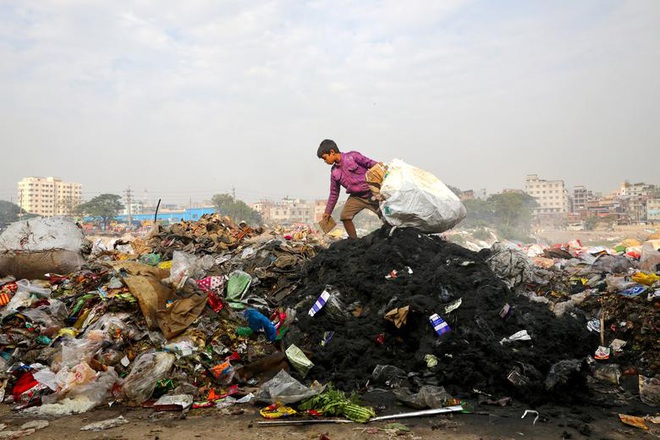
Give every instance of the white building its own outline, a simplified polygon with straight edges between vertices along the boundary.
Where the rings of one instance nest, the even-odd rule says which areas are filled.
[[[250,205],[250,207],[260,213],[263,221],[268,224],[302,223],[307,224],[315,223],[315,203],[300,199],[292,199],[286,198],[277,202],[267,201],[261,201]]]
[[[539,206],[534,210],[534,214],[548,214],[567,213],[569,210],[569,200],[568,193],[563,180],[545,180],[539,179],[537,174],[532,174],[526,176],[525,192],[536,199]]]
[[[620,185],[619,195],[623,197],[636,198],[640,198],[647,197],[651,189],[651,185],[644,183],[630,183],[626,181]]]
[[[18,205],[26,212],[43,216],[50,216],[69,215],[73,214],[73,210],[81,201],[82,184],[63,182],[60,178],[54,177],[27,177],[18,182]]]

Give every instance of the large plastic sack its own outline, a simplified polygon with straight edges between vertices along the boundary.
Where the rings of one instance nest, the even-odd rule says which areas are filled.
[[[64,218],[34,218],[29,220],[14,222],[0,235],[0,276],[12,275],[18,278],[25,278],[29,279],[44,278],[45,273],[70,273],[79,269],[85,263],[81,251],[89,245],[83,234],[82,230],[72,221]]]
[[[394,159],[388,166],[388,171],[383,181],[380,192],[384,200],[381,203],[381,210],[386,221],[393,226],[400,227],[415,227],[426,233],[440,233],[452,228],[465,218],[466,210],[459,198],[443,183],[432,174],[408,164],[398,159]]]

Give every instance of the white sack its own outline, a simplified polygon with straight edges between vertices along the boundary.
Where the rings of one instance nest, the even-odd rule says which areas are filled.
[[[28,251],[32,252],[54,250],[66,250],[80,252],[85,242],[82,230],[71,220],[64,218],[46,218],[40,217],[11,223],[0,236],[0,253],[12,251]]]
[[[381,187],[381,194],[385,200],[381,202],[381,210],[385,219],[393,226],[402,227],[415,227],[427,233],[440,233],[452,228],[465,218],[466,210],[459,198],[443,183],[430,173],[410,165],[398,159],[394,159],[388,166],[388,171]]]

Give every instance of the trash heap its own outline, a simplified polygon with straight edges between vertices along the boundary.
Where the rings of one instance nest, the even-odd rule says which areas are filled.
[[[156,408],[206,407],[241,393],[238,384],[257,384],[240,367],[277,353],[279,334],[256,336],[265,319],[271,329],[275,326],[252,306],[267,312],[295,288],[304,261],[316,253],[315,240],[304,231],[290,231],[301,240],[296,242],[256,231],[219,216],[209,216],[198,223],[191,222],[156,228],[144,238],[126,238],[96,242],[85,264],[77,270],[66,274],[46,273],[48,262],[40,257],[41,279],[18,279],[9,275],[0,280],[0,401],[15,404],[15,408],[38,413],[61,415],[86,411],[109,400],[119,401],[128,405],[157,404]],[[283,309],[272,317],[280,327],[287,315]],[[152,402],[161,396],[177,396],[165,402]],[[30,224],[17,228],[29,235]],[[221,252],[209,253],[207,245]],[[30,253],[27,249],[23,257],[29,259]]]
[[[287,305],[295,305],[298,319],[295,331],[290,331],[287,340],[312,352],[314,378],[330,381],[345,389],[362,389],[369,385],[408,388],[412,394],[425,385],[442,385],[451,395],[465,395],[474,391],[489,395],[512,396],[527,402],[538,403],[558,397],[565,401],[567,388],[572,390],[571,398],[579,395],[576,391],[585,388],[585,369],[582,362],[592,351],[598,339],[587,330],[585,316],[566,315],[558,318],[544,305],[515,294],[496,276],[488,265],[485,256],[410,228],[391,231],[384,228],[360,240],[336,242],[310,262],[306,276],[295,294],[286,300]],[[309,312],[323,291],[327,292],[324,306],[313,316]],[[436,319],[436,330],[429,320]],[[438,330],[437,318],[443,322]]]
[[[516,293],[528,297],[530,301],[545,304],[558,318],[567,314],[583,316],[590,332],[599,337],[599,343],[592,354],[592,376],[619,386],[621,376],[638,376],[640,400],[650,405],[660,406],[660,353],[657,337],[660,327],[660,240],[650,239],[643,243],[628,238],[612,248],[599,247],[585,247],[578,241],[546,247],[535,245],[520,247],[514,245],[496,244],[489,251],[489,262],[494,269]]]
[[[0,401],[34,414],[59,415],[84,412],[109,401],[157,409],[222,408],[253,401],[271,405],[261,409],[262,416],[273,419],[297,412],[285,405],[304,402],[301,407],[362,421],[373,419],[373,410],[359,406],[354,390],[390,389],[397,398],[416,408],[457,408],[455,399],[476,395],[494,400],[509,396],[531,404],[569,400],[582,401],[593,392],[593,379],[616,384],[621,374],[639,374],[641,400],[650,405],[658,405],[658,266],[649,266],[659,251],[647,248],[637,256],[572,249],[565,254],[527,255],[532,251],[504,244],[477,253],[412,228],[384,228],[358,240],[328,243],[307,228],[261,232],[215,214],[196,221],[158,227],[143,237],[123,237],[110,242],[98,239],[71,273],[54,273],[41,256],[54,250],[39,246],[39,259],[31,269],[44,275],[34,279],[18,279],[10,274],[0,279]],[[17,237],[22,258],[30,261],[29,237]],[[66,227],[71,236],[78,230]]]

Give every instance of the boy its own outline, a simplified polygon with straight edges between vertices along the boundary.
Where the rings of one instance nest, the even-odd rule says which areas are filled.
[[[356,239],[357,235],[353,221],[354,216],[364,209],[368,209],[381,217],[378,201],[372,198],[372,193],[365,179],[365,175],[369,169],[378,164],[375,160],[370,159],[355,151],[341,153],[334,141],[327,139],[322,141],[317,151],[317,156],[325,161],[328,165],[332,165],[330,193],[323,216],[324,221],[329,218],[338,200],[341,186],[345,187],[349,196],[341,213],[340,218],[350,239]]]

